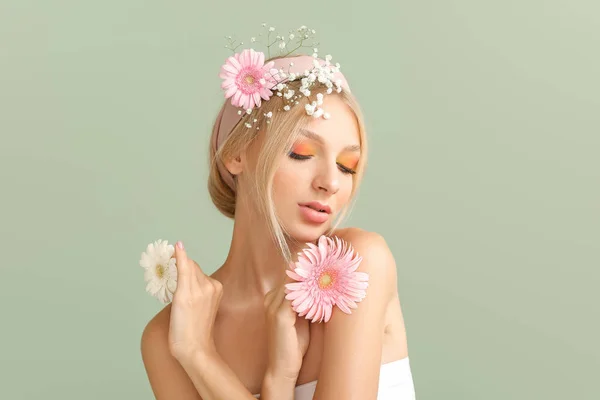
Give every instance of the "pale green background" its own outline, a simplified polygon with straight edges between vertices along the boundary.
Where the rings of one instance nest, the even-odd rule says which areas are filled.
[[[218,70],[228,53],[223,36],[236,34],[247,43],[265,21],[284,33],[303,24],[318,30],[320,54],[331,53],[342,66],[366,112],[372,155],[368,174],[350,223],[383,234],[396,256],[400,292],[409,338],[409,351],[418,399],[598,399],[600,363],[599,326],[600,152],[600,5],[595,1],[334,1],[267,2],[263,1],[2,1],[0,8],[0,110],[2,199],[1,240],[4,259],[1,264],[0,399],[152,399],[138,345],[143,326],[163,306],[145,293],[139,256],[151,240],[181,240],[208,274],[226,255],[232,224],[213,208],[206,190],[206,153],[210,127],[222,100]]]

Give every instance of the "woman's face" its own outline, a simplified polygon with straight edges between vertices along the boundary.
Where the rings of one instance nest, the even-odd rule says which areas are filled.
[[[290,236],[302,242],[313,241],[328,229],[339,212],[349,201],[353,186],[353,176],[360,157],[360,141],[359,128],[352,110],[337,96],[324,96],[322,108],[331,114],[330,119],[314,118],[298,140],[292,145],[288,154],[283,158],[279,167],[275,174],[273,184],[275,208],[284,228]],[[324,209],[327,211],[319,211],[314,209]]]

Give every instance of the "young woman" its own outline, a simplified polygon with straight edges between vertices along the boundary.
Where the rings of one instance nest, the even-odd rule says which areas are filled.
[[[153,392],[158,400],[275,399],[291,400],[386,399],[403,400],[416,398],[408,359],[407,340],[398,293],[395,261],[385,241],[379,234],[356,228],[337,229],[355,195],[367,163],[367,141],[363,119],[359,106],[338,66],[327,71],[329,60],[305,55],[272,58],[265,63],[263,53],[246,50],[229,59],[221,74],[227,99],[216,120],[211,138],[209,192],[216,207],[234,222],[232,241],[226,261],[209,277],[189,258],[180,242],[176,246],[178,281],[173,300],[148,323],[142,335],[141,348],[144,363]],[[368,274],[369,279],[365,297],[349,314],[334,306],[327,322],[313,322],[295,312],[286,296],[284,285],[293,281],[284,271],[308,243],[316,244],[321,235],[335,236],[349,243],[362,258],[358,271]],[[278,69],[283,80],[274,79]],[[324,285],[336,276],[327,276]],[[272,95],[276,88],[282,94]]]

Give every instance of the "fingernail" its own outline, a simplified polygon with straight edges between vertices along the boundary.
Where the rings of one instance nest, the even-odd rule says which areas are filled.
[[[182,242],[180,241],[179,240],[176,244],[179,249],[184,249],[184,246]]]

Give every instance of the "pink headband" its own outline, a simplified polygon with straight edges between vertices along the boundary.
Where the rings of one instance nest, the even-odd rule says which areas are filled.
[[[227,99],[221,109],[216,119],[211,136],[211,145],[215,152],[220,148],[234,128],[242,118],[244,114],[239,114],[240,107],[235,106]],[[287,74],[292,73],[299,75],[303,75],[307,70],[311,70],[314,66],[314,60],[318,60],[320,65],[324,65],[325,61],[321,59],[306,55],[301,56],[287,57],[273,60],[274,64],[271,68],[288,70]],[[229,173],[225,166],[217,158],[216,162],[221,176],[230,188],[235,191],[235,185],[233,175]],[[342,73],[338,71],[333,74],[334,78],[341,80],[341,87],[346,91],[350,93],[350,89],[347,81]],[[278,83],[286,82],[285,80]],[[289,65],[293,62],[293,66]]]

